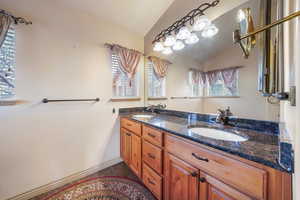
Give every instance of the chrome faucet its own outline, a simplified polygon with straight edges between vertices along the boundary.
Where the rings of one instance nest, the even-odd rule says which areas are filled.
[[[230,110],[230,108],[229,106],[226,110],[218,109],[218,111],[216,119],[216,123],[220,123],[224,125],[229,125],[229,117],[234,115],[232,113]]]
[[[152,111],[150,112],[154,113],[155,109],[164,109],[168,106],[165,104],[159,104],[157,105],[150,105],[145,109],[148,111]]]

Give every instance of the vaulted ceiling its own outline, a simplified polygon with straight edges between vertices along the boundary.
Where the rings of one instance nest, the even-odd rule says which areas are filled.
[[[64,4],[73,8],[77,9],[82,12],[88,13],[95,16],[102,20],[106,20],[127,28],[127,29],[145,36],[146,34],[152,27],[161,16],[168,8],[174,0],[83,0],[60,0],[60,2]]]

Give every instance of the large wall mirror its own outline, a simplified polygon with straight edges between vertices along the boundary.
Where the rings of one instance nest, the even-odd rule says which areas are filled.
[[[179,0],[175,0],[167,11],[145,37],[145,52],[147,56],[145,64],[145,105],[157,104],[161,103],[166,104],[168,109],[202,113],[216,113],[218,109],[225,109],[229,107],[234,115],[243,118],[277,121],[279,120],[280,106],[279,102],[273,99],[264,97],[259,90],[259,81],[258,75],[266,54],[265,50],[271,51],[268,47],[264,46],[263,40],[266,35],[262,34],[256,38],[256,42],[260,44],[255,46],[246,60],[239,46],[233,43],[232,34],[235,29],[239,26],[238,21],[238,14],[240,9],[250,8],[253,19],[253,23],[257,26],[261,25],[262,19],[265,20],[265,9],[263,5],[266,0],[248,0],[250,1],[226,0],[220,1],[219,5],[208,10],[205,14],[219,30],[206,33],[198,32],[195,33],[199,40],[196,44],[190,44],[184,43],[185,47],[180,50],[172,50],[172,53],[168,52],[154,52],[152,42],[155,37],[160,31],[168,26],[194,8],[206,1],[193,0],[186,2]],[[153,67],[153,57],[157,57],[161,59],[160,65],[168,63],[169,65],[165,76],[159,77]],[[215,35],[210,38],[208,34]],[[275,8],[277,5],[271,5]]]

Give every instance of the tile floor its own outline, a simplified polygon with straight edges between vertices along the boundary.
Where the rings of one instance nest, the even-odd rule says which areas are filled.
[[[120,163],[105,169],[95,173],[91,175],[75,181],[65,185],[61,187],[51,191],[35,197],[29,200],[42,200],[47,196],[54,193],[64,187],[68,186],[68,185],[76,183],[76,182],[86,178],[96,177],[105,176],[120,176],[127,177],[140,182],[141,183],[140,179],[136,176],[124,162]]]

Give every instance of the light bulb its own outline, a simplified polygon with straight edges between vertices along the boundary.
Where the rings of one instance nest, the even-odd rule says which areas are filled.
[[[166,47],[162,52],[163,54],[168,55],[173,53],[172,49],[170,47]]]
[[[203,15],[201,16],[196,18],[194,23],[193,26],[193,30],[196,31],[202,31],[203,29],[211,24],[211,22],[208,17],[207,17]]]
[[[177,50],[176,51],[183,49],[185,46],[183,42],[179,40],[177,40],[175,44],[173,46],[173,50]]]
[[[194,33],[192,33],[190,37],[185,40],[185,43],[188,44],[194,44],[198,42],[199,40],[198,36]]]
[[[162,43],[160,42],[155,42],[153,49],[153,50],[158,52],[164,50],[164,47]]]
[[[206,38],[210,38],[214,36],[218,33],[219,29],[218,31],[218,28],[214,25],[213,24],[209,26],[204,29],[202,33],[202,37]]]
[[[191,33],[189,29],[185,26],[184,26],[181,28],[180,29],[176,36],[177,39],[184,40],[188,38],[189,36],[190,38]]]
[[[246,19],[246,15],[244,10],[240,9],[238,12],[237,19],[238,17],[238,22],[241,22]]]
[[[174,45],[176,41],[176,38],[174,36],[170,35],[168,35],[165,40],[164,43],[165,46],[169,47]]]

